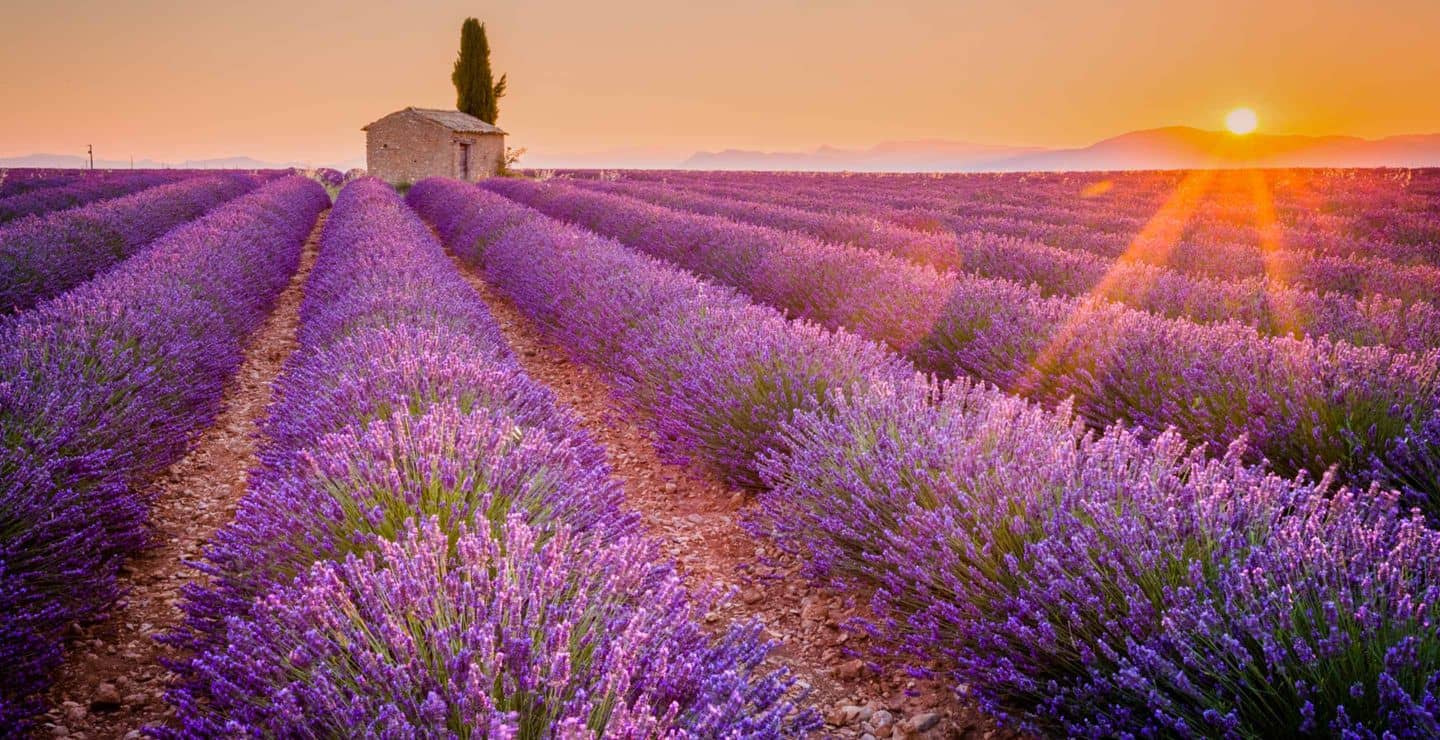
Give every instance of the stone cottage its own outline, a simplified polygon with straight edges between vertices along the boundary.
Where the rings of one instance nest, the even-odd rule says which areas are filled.
[[[367,172],[392,184],[413,183],[427,177],[438,176],[473,181],[497,174],[503,161],[505,131],[461,111],[408,107],[384,117],[362,128],[367,134]]]

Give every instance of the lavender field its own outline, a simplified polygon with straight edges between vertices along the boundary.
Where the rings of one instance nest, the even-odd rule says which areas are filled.
[[[0,736],[317,737],[1440,737],[1440,169],[1256,169],[960,175],[602,170],[533,171],[472,182],[432,177],[400,190],[356,172],[9,171],[0,189]]]

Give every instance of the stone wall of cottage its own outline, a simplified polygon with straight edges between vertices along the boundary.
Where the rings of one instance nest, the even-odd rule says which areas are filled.
[[[392,184],[413,183],[428,177],[436,176],[461,178],[461,143],[470,143],[470,181],[497,174],[504,154],[504,139],[503,135],[452,132],[418,116],[396,114],[376,122],[367,129],[367,172]]]

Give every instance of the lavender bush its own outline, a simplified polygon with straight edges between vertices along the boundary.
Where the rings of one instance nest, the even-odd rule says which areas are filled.
[[[789,701],[794,679],[759,667],[769,650],[751,624],[714,639],[697,626],[710,602],[689,596],[636,531],[636,516],[624,512],[601,450],[548,392],[521,372],[478,297],[462,279],[430,232],[383,182],[363,178],[343,190],[327,225],[302,309],[301,348],[287,363],[265,431],[260,463],[236,517],[205,554],[214,585],[187,590],[187,628],[169,639],[195,651],[180,669],[186,682],[171,695],[188,735],[361,732],[397,736],[778,736],[804,733],[816,720]]]
[[[626,179],[657,180],[711,194],[763,203],[780,202],[818,212],[862,214],[926,231],[1004,235],[1107,258],[1123,255],[1188,272],[1226,278],[1264,276],[1315,290],[1384,295],[1430,301],[1440,295],[1440,271],[1433,247],[1440,237],[1433,225],[1437,169],[1386,172],[1379,170],[1103,173],[842,176],[796,173],[631,172]]]
[[[780,673],[754,678],[765,653],[754,625],[737,626],[717,641],[697,627],[708,605],[688,597],[675,573],[654,567],[649,545],[639,538],[623,535],[600,547],[580,545],[564,527],[541,533],[517,516],[498,528],[446,528],[429,519],[360,557],[352,554],[342,563],[322,561],[291,584],[259,600],[249,614],[226,622],[225,645],[194,660],[198,678],[214,688],[205,705],[183,704],[189,735],[276,734],[456,737],[654,737],[680,734],[697,737],[774,737],[793,733],[792,705],[778,700],[790,687]]]
[[[81,170],[59,170],[39,168],[0,168],[0,199],[7,198],[36,190],[71,184],[86,175]]]
[[[354,180],[365,176],[365,171],[361,169],[353,169],[343,172],[333,168],[322,167],[298,173],[315,179],[323,185],[333,198],[345,185]]]
[[[1267,334],[1326,337],[1358,345],[1381,344],[1413,353],[1440,346],[1440,312],[1433,304],[1372,295],[1362,299],[1338,292],[1319,292],[1286,286],[1269,277],[1226,280],[1193,276],[1176,270],[1132,260],[1113,260],[1083,251],[1070,251],[1010,236],[982,232],[921,231],[868,215],[808,211],[786,205],[786,190],[756,192],[765,200],[747,201],[651,183],[623,181],[612,182],[576,180],[584,188],[640,199],[657,205],[744,222],[883,252],[941,269],[1036,285],[1044,295],[1082,295],[1107,299],[1153,313],[1205,323],[1241,322]]]
[[[328,189],[331,188],[337,188],[344,184],[346,180],[346,175],[338,170],[326,167],[322,167],[313,171],[313,177]]]
[[[232,524],[221,531],[206,556],[217,585],[192,592],[190,640],[202,645],[230,614],[321,560],[343,560],[347,553],[372,549],[416,515],[435,516],[448,525],[503,520],[513,508],[531,513],[538,524],[563,515],[579,532],[594,527],[619,534],[633,529],[634,520],[619,511],[620,489],[606,477],[601,449],[575,432],[576,420],[556,406],[552,395],[519,372],[491,317],[427,230],[382,182],[366,180],[345,189],[323,232],[319,259],[306,287],[299,337],[301,344],[276,383],[274,408],[263,425],[262,462]],[[376,468],[357,464],[369,458],[389,461]]]
[[[705,283],[611,242],[553,222],[498,196],[438,179],[417,183],[407,198],[425,217],[435,216],[437,228],[458,253],[481,260],[498,285],[570,350],[603,368],[639,407],[655,412],[662,452],[676,461],[698,458],[717,468],[732,484],[753,488],[760,484],[754,468],[755,453],[776,444],[776,429],[798,409],[810,408],[830,392],[850,393],[874,378],[906,378],[915,370],[876,345],[844,332],[831,333],[812,325],[793,326],[772,310],[757,307],[730,290]],[[532,256],[561,248],[584,252],[585,259],[539,261]],[[572,311],[577,304],[591,307],[580,315]],[[707,338],[713,338],[725,348],[718,351]]]
[[[139,251],[174,227],[257,187],[261,181],[249,175],[221,175],[189,178],[176,183],[154,187],[132,195],[13,223],[0,229],[0,312],[26,308],[77,285]]]
[[[990,713],[1032,731],[1099,737],[1127,734],[1267,737],[1302,734],[1381,733],[1418,738],[1437,732],[1440,647],[1434,628],[1440,613],[1440,537],[1417,515],[1399,516],[1392,496],[1279,478],[1244,465],[1238,446],[1220,460],[1206,460],[1170,434],[1145,443],[1121,428],[1095,437],[1069,418],[963,384],[901,387],[834,405],[833,414],[806,414],[789,428],[788,454],[769,457],[758,527],[810,562],[814,575],[877,586],[874,604],[884,619],[871,629],[923,672],[939,671],[970,687]]]
[[[31,713],[58,657],[59,635],[70,622],[96,617],[115,596],[115,572],[126,555],[144,544],[148,479],[181,456],[192,436],[218,412],[223,383],[240,364],[242,340],[259,324],[297,266],[302,242],[327,199],[317,184],[284,178],[171,233],[113,271],[37,308],[0,322],[0,516],[0,613],[6,614],[0,653],[0,713],[11,718]]]
[[[948,675],[1000,719],[1030,731],[1083,736],[1270,736],[1304,734],[1422,737],[1436,732],[1440,652],[1436,632],[1440,539],[1416,512],[1400,513],[1393,494],[1279,476],[1248,464],[1243,442],[1212,460],[1170,432],[1146,438],[1120,426],[1094,433],[1063,404],[1053,411],[968,381],[936,382],[879,363],[845,383],[797,394],[770,415],[781,427],[753,447],[751,464],[765,487],[751,525],[809,563],[811,575],[875,589],[873,633],[881,654],[908,660],[916,673]],[[625,395],[653,413],[650,423],[676,437],[705,438],[707,426],[735,434],[735,417],[693,414],[697,403],[723,409],[725,400],[665,394],[674,376],[711,374],[750,335],[773,335],[771,373],[814,364],[828,341],[851,342],[843,333],[799,341],[814,329],[753,306],[742,325],[736,296],[579,229],[562,226],[461,182],[430,180],[415,185],[408,198],[459,253],[484,264],[485,273],[527,313],[584,359],[605,369]],[[646,347],[692,346],[684,367]],[[690,330],[710,314],[735,317],[701,331]],[[707,384],[706,394],[743,393],[749,388]],[[712,461],[718,451],[695,444]]]
[[[72,179],[52,187],[38,188],[0,199],[0,225],[27,216],[38,215],[83,205],[96,201],[127,195],[138,191],[188,178],[190,172],[143,172],[139,173],[94,175]]]
[[[711,217],[683,213],[559,183],[496,180],[482,185],[560,218],[578,223],[741,290],[796,316],[886,342],[925,369],[949,376],[966,375],[1053,405],[1073,397],[1077,412],[1097,429],[1119,420],[1158,434],[1173,425],[1189,439],[1222,450],[1236,437],[1249,435],[1255,460],[1266,459],[1284,474],[1308,470],[1319,476],[1334,464],[1348,480],[1363,484],[1376,471],[1384,471],[1397,441],[1423,436],[1440,408],[1440,350],[1417,356],[1323,340],[1261,337],[1251,328],[1230,324],[1208,326],[1154,316],[1100,300],[1042,296],[1031,286],[925,269],[892,256]],[[1440,501],[1440,482],[1385,478],[1386,483],[1406,486],[1415,502],[1431,507]],[[1422,439],[1418,449],[1434,449],[1434,443]]]

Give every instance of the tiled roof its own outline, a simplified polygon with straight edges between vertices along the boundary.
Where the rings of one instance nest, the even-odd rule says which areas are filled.
[[[457,110],[428,109],[412,107],[407,107],[403,112],[412,112],[441,125],[452,131],[467,133],[492,133],[505,134],[503,130],[476,117]],[[368,124],[362,130],[370,128]]]

